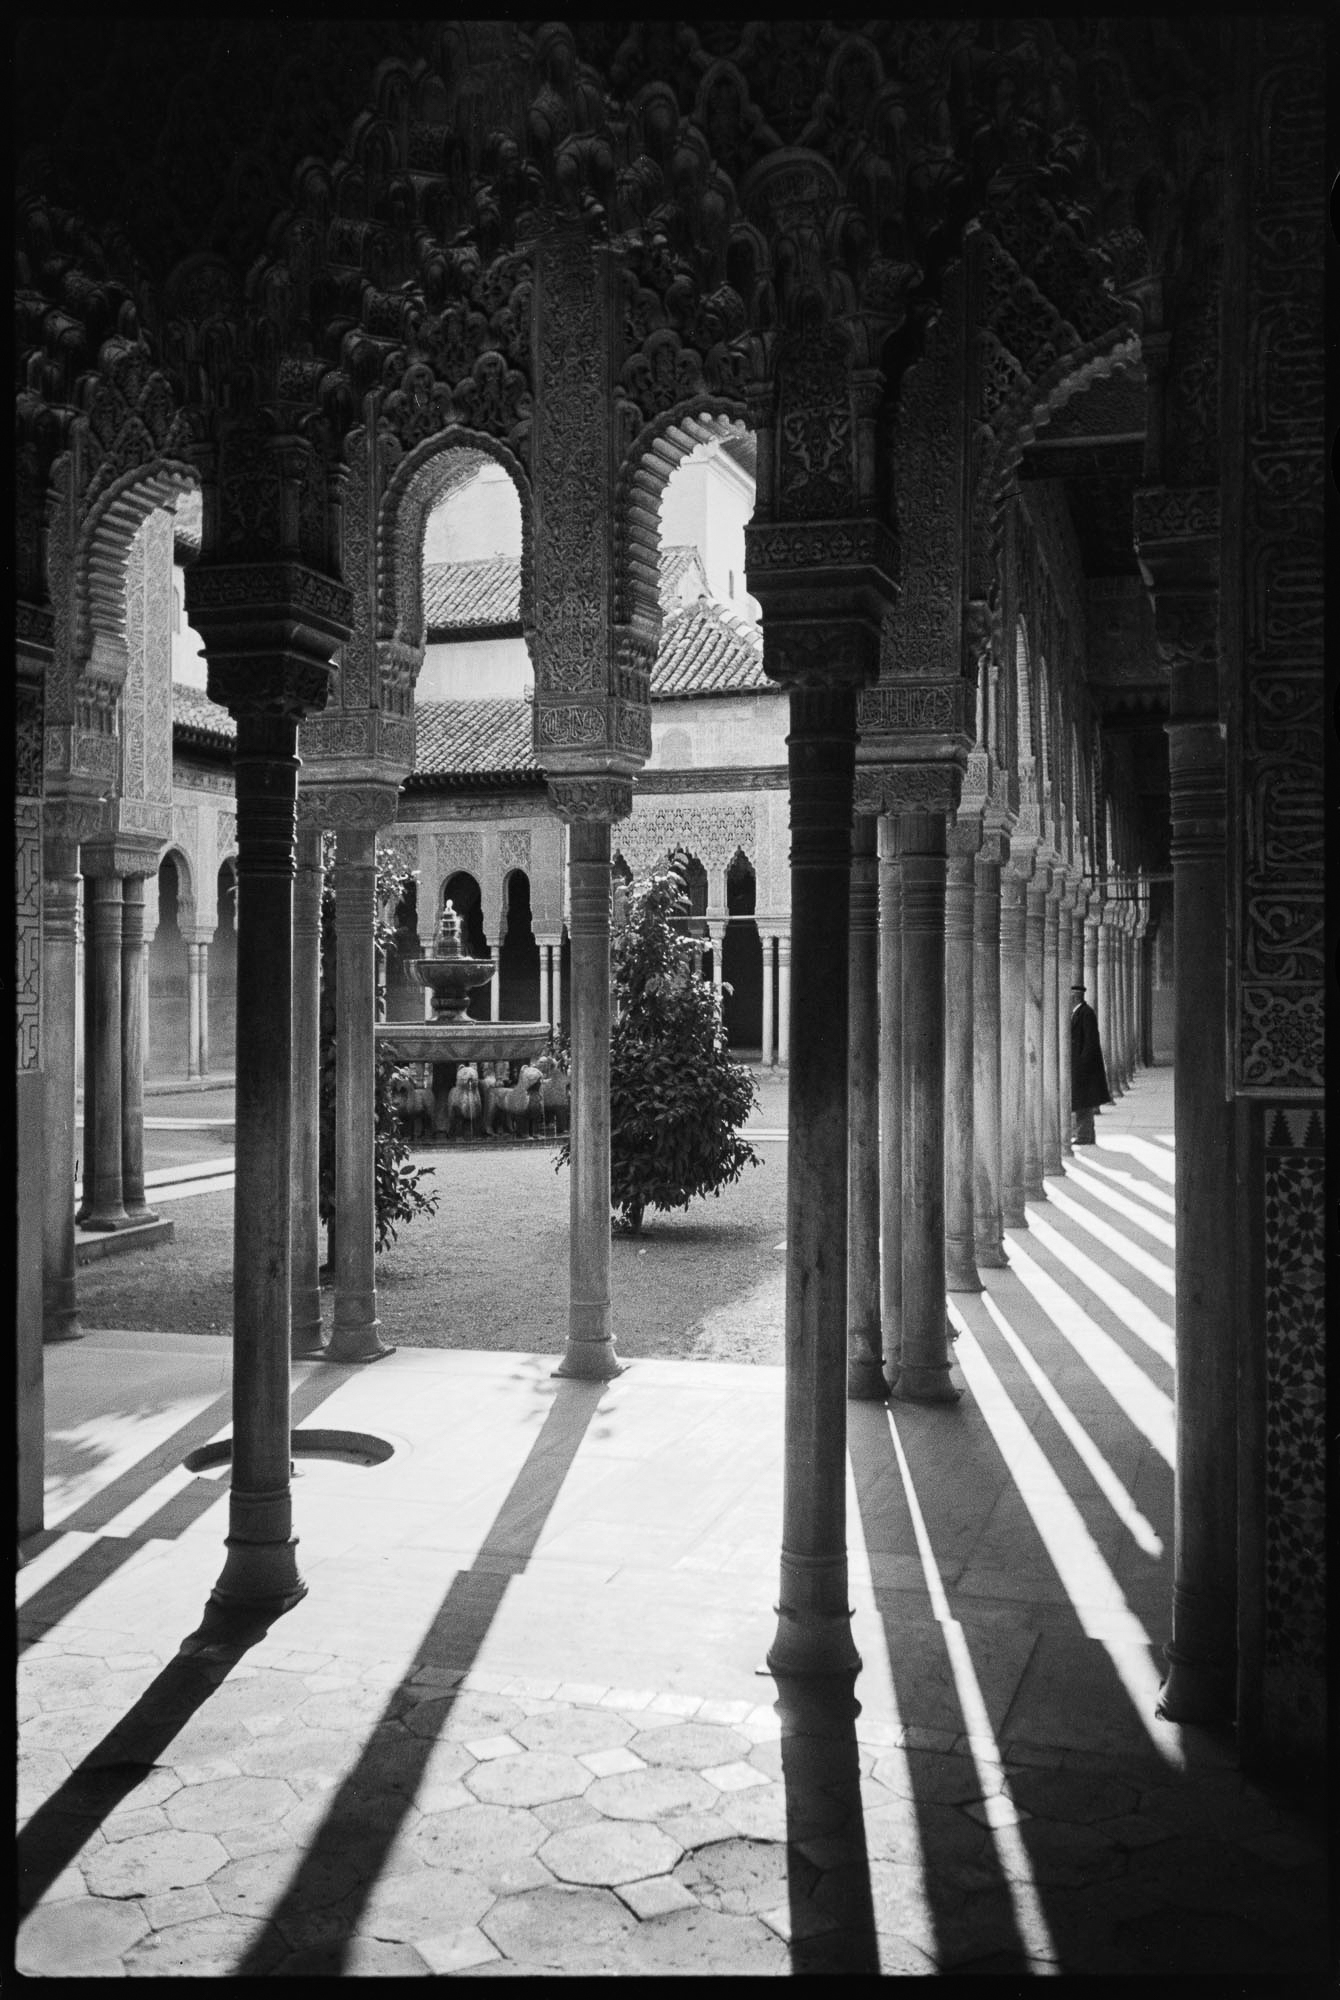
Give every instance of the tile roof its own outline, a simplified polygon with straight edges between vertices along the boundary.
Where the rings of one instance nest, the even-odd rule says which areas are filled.
[[[227,710],[211,702],[204,691],[174,680],[172,687],[173,729],[232,743],[236,737],[236,723]]]
[[[498,698],[444,702],[416,702],[416,762],[413,778],[539,779],[541,773],[533,755],[533,706],[523,699]]]
[[[660,647],[651,674],[651,692],[653,700],[760,691],[774,687],[763,672],[761,640],[752,625],[705,599],[669,615],[663,622]]]
[[[426,622],[429,632],[516,623],[520,616],[520,561],[517,557],[498,556],[487,559],[424,565],[424,597]]]
[[[708,585],[701,555],[695,544],[685,544],[661,548],[659,564],[660,601],[663,609],[669,611],[675,598],[684,599],[707,593]]]

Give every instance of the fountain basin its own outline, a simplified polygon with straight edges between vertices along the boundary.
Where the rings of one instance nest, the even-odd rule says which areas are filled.
[[[388,1053],[402,1062],[529,1062],[547,1051],[551,1030],[547,1022],[506,1022],[466,1019],[413,1022],[377,1023],[374,1034],[378,1053]]]

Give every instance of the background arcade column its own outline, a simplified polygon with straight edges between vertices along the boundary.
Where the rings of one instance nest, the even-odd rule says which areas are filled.
[[[84,1133],[84,1200],[77,1218],[83,1227],[106,1232],[132,1226],[124,1205],[122,1174],[122,881],[112,849],[87,847],[80,858],[87,887]]]
[[[42,941],[42,1041],[44,1064],[43,1107],[45,1130],[43,1221],[43,1340],[58,1341],[79,1338],[75,1261],[76,1085],[78,1034],[76,1007],[77,924],[79,852],[77,838],[82,822],[91,828],[99,817],[96,807],[70,809],[49,803],[44,806]]]
[[[853,821],[849,933],[849,1013],[848,1114],[849,1156],[847,1345],[847,1381],[849,1398],[882,1401],[887,1392],[883,1369],[881,1317],[879,1095],[876,1086],[879,1052],[879,1005],[878,862],[876,852],[876,818],[858,813]]]
[[[1001,949],[1001,868],[1009,853],[1008,837],[1004,832],[987,830],[974,861],[974,1025],[973,1048],[974,1129],[974,1224],[976,1264],[981,1268],[1001,1268],[1007,1264],[1002,1228]]]
[[[790,1060],[792,931],[788,929],[777,934],[777,990],[776,1061],[779,1068],[788,1068]]]
[[[157,1221],[157,1213],[148,1207],[145,1195],[144,1131],[144,1098],[146,1005],[145,886],[146,873],[156,873],[156,852],[145,857],[145,869],[124,875],[122,924],[121,1041],[122,1085],[121,1157],[123,1201],[128,1214],[135,1223]]]
[[[1047,1200],[1043,1177],[1044,1083],[1045,919],[1050,872],[1045,863],[1038,862],[1026,890],[1024,1049],[1024,1185],[1026,1200],[1039,1202]]]
[[[1044,910],[1042,1089],[1043,1115],[1042,1148],[1044,1177],[1062,1172],[1060,1110],[1060,1011],[1059,950],[1060,906],[1065,886],[1064,869],[1053,868]]]
[[[945,895],[945,960],[944,964],[945,1072],[944,1121],[945,1283],[948,1290],[974,1292],[982,1289],[976,1266],[974,1096],[975,960],[974,937],[974,868],[981,836],[980,817],[963,815],[948,832]]]
[[[296,1356],[320,1352],[323,1342],[320,1272],[319,1161],[320,1139],[320,964],[321,908],[324,876],[321,827],[310,822],[300,790],[293,914],[293,1016],[292,1045],[293,1103],[291,1176],[292,1198],[291,1277],[291,1352]]]
[[[1032,871],[1032,854],[1016,853],[1001,874],[1000,913],[1000,959],[1002,1218],[1005,1228],[1026,1228],[1025,1193],[1025,1132],[1027,1099],[1025,1078],[1026,950],[1027,881]]]
[[[894,1382],[901,1363],[902,1293],[902,885],[898,816],[892,813],[881,813],[878,823],[879,891],[879,1087],[881,1211],[881,1304],[886,1382]]]

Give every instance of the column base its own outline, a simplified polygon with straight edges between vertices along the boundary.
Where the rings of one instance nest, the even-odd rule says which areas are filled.
[[[161,1219],[159,1212],[154,1211],[144,1204],[137,1204],[133,1205],[128,1203],[126,1211],[132,1224],[136,1226],[156,1222]]]
[[[92,1232],[112,1232],[134,1227],[137,1219],[122,1207],[89,1210],[85,1215],[76,1217],[77,1226]]]
[[[1059,1152],[1053,1157],[1048,1157],[1044,1164],[1044,1179],[1059,1176],[1063,1171],[1062,1159]]]
[[[1025,1194],[1025,1202],[1039,1205],[1044,1204],[1048,1198],[1046,1188],[1040,1178],[1036,1183],[1026,1187]]]
[[[972,1252],[967,1251],[955,1252],[947,1242],[946,1247],[945,1286],[947,1291],[956,1292],[979,1293],[983,1287]]]
[[[872,1349],[866,1336],[849,1333],[847,1365],[847,1400],[866,1400],[883,1402],[887,1398],[888,1386],[884,1373],[882,1357],[877,1347]]]
[[[618,1358],[612,1340],[576,1339],[570,1337],[559,1365],[551,1372],[555,1378],[595,1381],[613,1380],[626,1371],[627,1365]]]
[[[223,1570],[210,1595],[210,1603],[226,1609],[247,1609],[277,1615],[292,1608],[307,1594],[308,1586],[299,1573],[296,1562],[297,1537],[274,1543],[251,1542],[228,1536],[225,1543],[227,1553]]]
[[[1003,1239],[988,1243],[977,1243],[975,1254],[975,1259],[978,1269],[997,1269],[1008,1268],[1009,1262]]]
[[[766,1658],[768,1670],[776,1677],[852,1676],[861,1670],[862,1662],[851,1632],[851,1608],[836,1612],[814,1608],[797,1609],[780,1602],[775,1608],[778,1619],[777,1631]],[[783,1591],[787,1585],[787,1559],[783,1556]]]
[[[44,1344],[54,1344],[82,1339],[84,1332],[75,1307],[62,1308],[49,1308],[44,1312],[42,1340]]]
[[[377,1331],[377,1321],[370,1326],[334,1330],[330,1342],[321,1349],[319,1358],[337,1364],[358,1364],[375,1362],[394,1354],[395,1348],[380,1341]]]
[[[1170,1667],[1156,1710],[1157,1718],[1177,1723],[1217,1726],[1231,1725],[1235,1722],[1236,1700],[1235,1675],[1231,1669],[1190,1660],[1178,1652],[1175,1642],[1164,1649]]]
[[[889,1393],[895,1400],[922,1403],[953,1405],[961,1399],[962,1391],[953,1384],[948,1363],[943,1365],[903,1364]]]

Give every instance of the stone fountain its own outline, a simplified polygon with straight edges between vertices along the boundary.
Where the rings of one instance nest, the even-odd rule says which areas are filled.
[[[432,1016],[424,1022],[378,1023],[375,1033],[379,1050],[388,1050],[402,1061],[426,1062],[503,1061],[517,1063],[534,1059],[545,1051],[551,1031],[547,1022],[507,1022],[472,1019],[467,1012],[470,992],[488,982],[494,973],[493,959],[469,957],[463,942],[464,921],[453,908],[447,907],[433,935],[431,955],[406,962],[411,978],[432,995]]]

